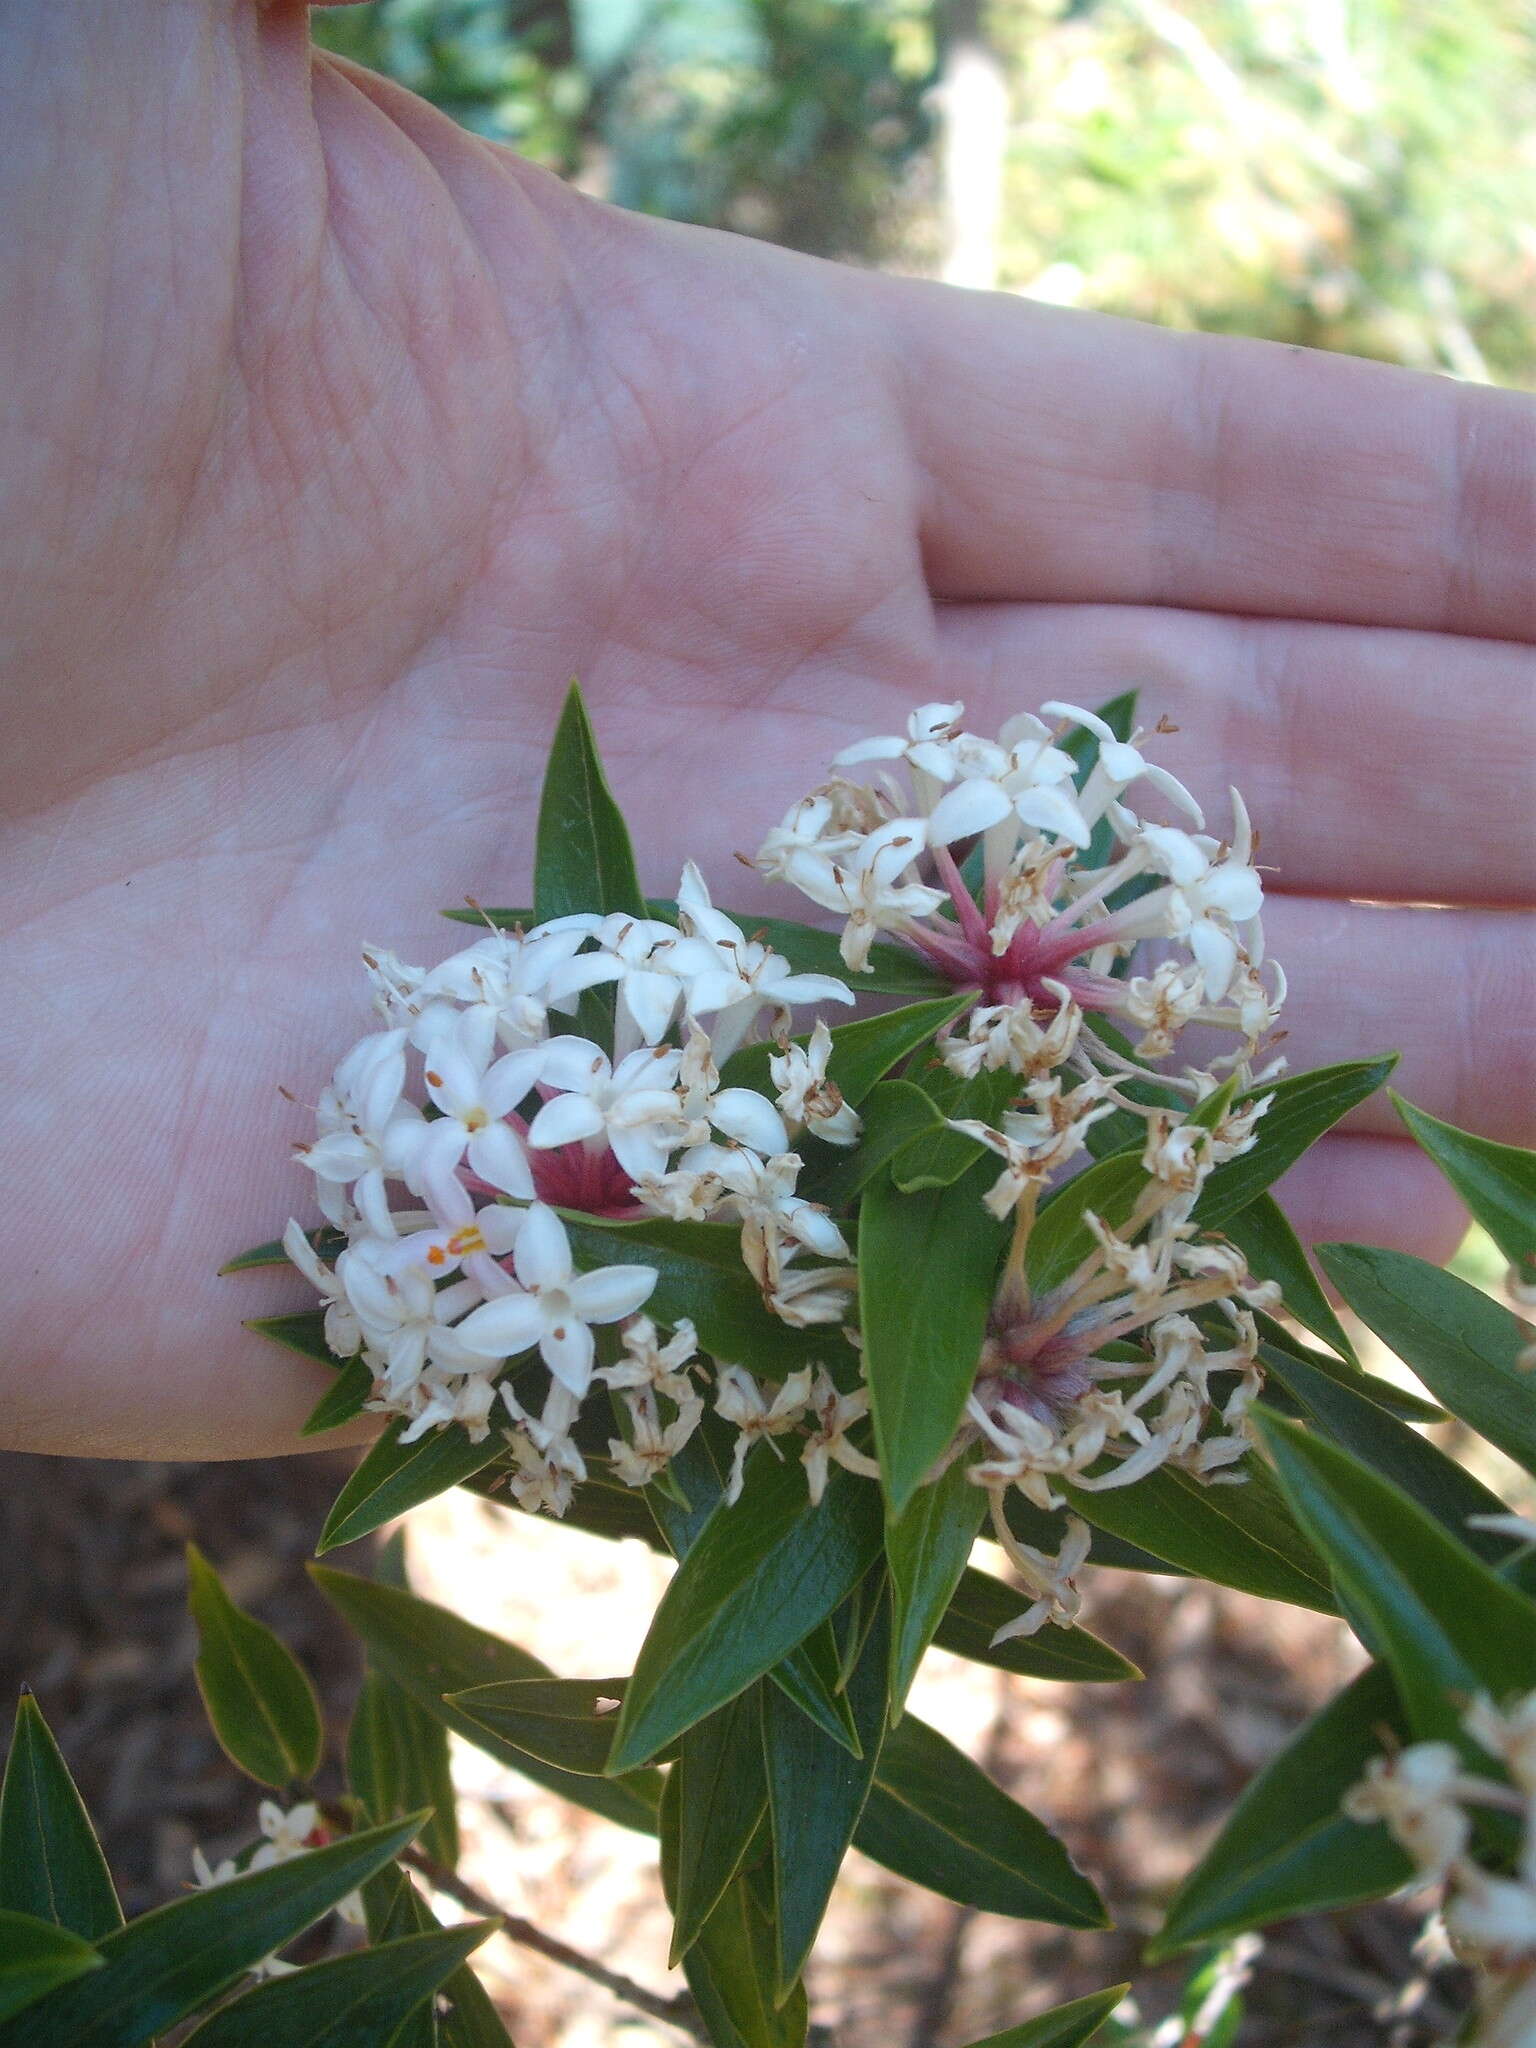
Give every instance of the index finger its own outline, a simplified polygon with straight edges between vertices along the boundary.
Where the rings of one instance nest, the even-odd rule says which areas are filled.
[[[1518,640],[1536,638],[1536,399],[1268,341],[1166,332],[1136,323],[942,286],[885,280],[885,309],[906,420],[923,474],[922,541],[935,596],[1126,602],[1435,629]]]

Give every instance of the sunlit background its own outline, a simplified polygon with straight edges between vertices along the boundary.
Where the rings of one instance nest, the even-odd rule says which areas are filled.
[[[1528,0],[520,0],[517,0],[373,0],[369,6],[315,14],[318,39],[434,100],[461,121],[627,207],[724,228],[824,255],[1192,328],[1243,332],[1380,358],[1478,380],[1536,389],[1536,15]]]

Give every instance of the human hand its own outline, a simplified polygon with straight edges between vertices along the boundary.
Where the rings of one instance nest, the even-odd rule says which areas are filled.
[[[217,1280],[218,1263],[310,1200],[283,1147],[307,1128],[276,1087],[311,1100],[363,1021],[354,957],[365,939],[426,961],[453,943],[438,906],[526,895],[536,781],[561,692],[579,674],[652,888],[668,890],[691,854],[744,909],[774,901],[723,878],[839,745],[934,697],[962,697],[980,726],[1054,695],[1092,704],[1131,684],[1183,729],[1162,758],[1207,797],[1236,781],[1262,825],[1272,947],[1290,970],[1295,1064],[1402,1046],[1401,1087],[1435,1113],[1514,1142],[1534,1135],[1530,794],[1536,627],[1536,410],[1527,399],[1265,344],[1191,336],[857,272],[592,205],[390,86],[323,57],[310,62],[304,7],[170,0],[153,7],[23,4],[4,87],[1,477],[8,703],[0,851],[11,1004],[2,1027],[9,1250],[0,1295],[4,1435],[19,1448],[169,1457],[252,1455],[288,1447],[321,1379],[237,1329],[237,1317],[294,1305],[298,1283]],[[1459,1227],[1430,1168],[1371,1104],[1288,1191],[1299,1227],[1444,1253]]]

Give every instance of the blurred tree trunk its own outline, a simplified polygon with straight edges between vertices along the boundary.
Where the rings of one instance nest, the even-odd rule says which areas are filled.
[[[952,283],[990,290],[997,282],[1008,120],[1008,92],[1002,62],[986,36],[984,0],[937,0],[935,26],[940,75],[936,92],[941,128],[940,154],[944,227],[943,279]]]

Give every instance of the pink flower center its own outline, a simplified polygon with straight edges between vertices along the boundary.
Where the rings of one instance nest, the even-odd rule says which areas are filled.
[[[538,1199],[551,1206],[611,1217],[633,1218],[646,1213],[633,1197],[631,1178],[607,1147],[589,1149],[585,1141],[577,1140],[565,1145],[543,1149],[530,1148],[528,1156]]]

